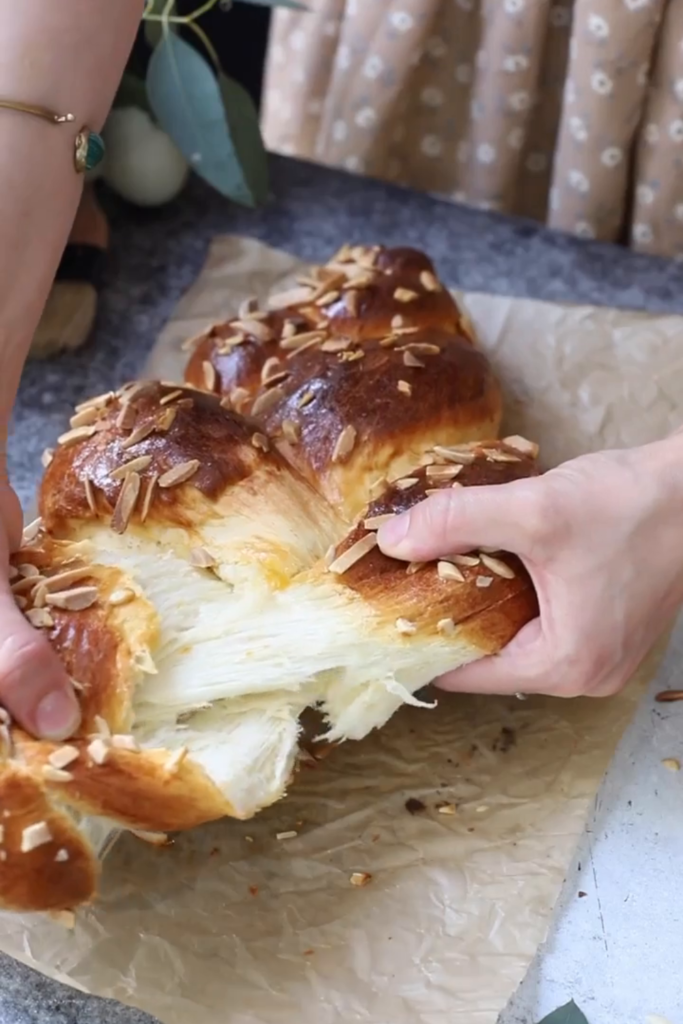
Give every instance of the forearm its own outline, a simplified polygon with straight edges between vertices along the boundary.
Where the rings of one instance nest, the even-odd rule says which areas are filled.
[[[109,110],[141,20],[143,0],[20,0],[0,0],[0,98],[45,106],[75,116],[75,123],[57,126],[22,113],[0,109],[0,435],[7,422],[25,359],[56,272],[80,198],[84,178],[75,172],[73,161],[75,135],[83,124],[99,131]]]

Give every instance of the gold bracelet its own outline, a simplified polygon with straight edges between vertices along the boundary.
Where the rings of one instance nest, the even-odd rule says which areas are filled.
[[[99,134],[85,126],[80,129],[76,137],[74,147],[74,165],[77,173],[83,173],[96,167],[104,158],[105,150],[103,139]],[[75,117],[72,113],[60,114],[48,108],[16,101],[0,99],[0,108],[7,109],[37,117],[56,125],[75,122]]]

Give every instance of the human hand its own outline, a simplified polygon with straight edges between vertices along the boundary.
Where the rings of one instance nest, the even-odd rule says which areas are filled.
[[[44,636],[29,623],[16,605],[9,583],[9,554],[19,546],[22,533],[22,516],[18,499],[8,484],[0,479],[0,703],[21,726],[34,735],[55,741],[65,739],[77,729],[80,721],[80,711],[69,677]]]
[[[663,631],[683,601],[683,438],[678,434],[667,440],[632,450],[603,452],[575,459],[538,477],[492,486],[442,490],[378,530],[378,544],[386,554],[415,562],[484,547],[514,553],[523,561],[533,581],[539,600],[540,616],[525,626],[500,654],[471,663],[436,681],[443,688],[462,692],[608,696],[621,690]]]

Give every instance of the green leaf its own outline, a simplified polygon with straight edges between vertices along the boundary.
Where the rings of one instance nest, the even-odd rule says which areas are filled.
[[[249,3],[254,5],[274,7],[282,7],[303,10],[310,10],[307,6],[295,0],[243,0],[243,2]]]
[[[222,194],[243,205],[254,207],[264,201],[268,193],[267,159],[260,132],[256,109],[246,90],[221,73],[219,80],[200,53],[176,34],[165,36],[152,55],[147,72],[147,91],[152,111],[161,127],[169,134],[195,171]]]
[[[149,105],[147,95],[146,86],[144,80],[130,72],[126,71],[123,76],[116,95],[114,103],[114,107],[129,107],[134,106],[149,112]]]
[[[572,999],[570,1002],[559,1008],[544,1018],[539,1024],[588,1024],[588,1020]]]

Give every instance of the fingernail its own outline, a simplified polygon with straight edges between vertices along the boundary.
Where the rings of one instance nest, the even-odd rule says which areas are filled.
[[[382,549],[391,549],[392,552],[399,553],[401,547],[407,536],[409,524],[409,515],[402,514],[391,520],[383,524],[378,532],[378,543]]]
[[[59,741],[69,738],[77,729],[80,724],[81,716],[79,705],[74,694],[65,689],[57,689],[46,695],[39,703],[35,715],[36,729],[39,736],[47,740]]]

